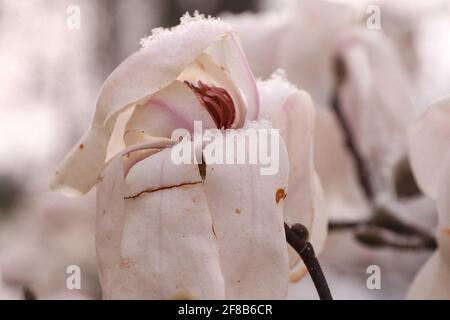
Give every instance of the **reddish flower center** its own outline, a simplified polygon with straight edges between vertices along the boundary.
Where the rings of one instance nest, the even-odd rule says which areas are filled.
[[[186,81],[185,82],[189,87],[196,95],[199,100],[204,106],[207,110],[213,119],[217,127],[221,129],[225,129],[230,128],[235,119],[236,113],[235,107],[232,99],[226,90],[222,88],[213,85],[209,86],[200,81],[199,80],[197,86]]]

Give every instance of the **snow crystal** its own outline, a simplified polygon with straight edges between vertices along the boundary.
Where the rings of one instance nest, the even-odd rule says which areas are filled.
[[[207,31],[208,27],[222,27],[226,29],[230,29],[230,26],[222,21],[220,18],[209,16],[211,15],[205,16],[204,14],[200,14],[196,9],[192,15],[187,11],[180,19],[180,24],[169,28],[164,28],[160,27],[152,29],[150,36],[145,38],[141,39],[140,44],[142,48],[146,48],[150,43],[156,39],[167,36],[171,34],[186,31],[194,24],[204,24]]]

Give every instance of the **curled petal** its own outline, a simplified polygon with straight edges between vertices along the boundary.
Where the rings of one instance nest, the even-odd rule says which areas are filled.
[[[255,79],[251,69],[249,65],[239,42],[238,37],[234,32],[228,32],[221,42],[218,42],[208,48],[208,52],[213,56],[214,60],[224,65],[227,70],[229,71],[231,78],[243,93],[246,99],[247,107],[247,119],[252,120],[256,120],[259,116],[260,102],[259,95]]]
[[[214,128],[215,124],[208,112],[201,104],[193,92],[185,83],[175,80],[172,84],[154,94],[146,104],[137,106],[126,127],[125,139],[128,145],[136,143],[136,138],[143,134],[149,136],[170,138],[172,133],[175,129],[182,128],[186,129],[192,133],[194,128],[194,121],[201,121],[204,128]]]
[[[90,127],[84,137],[78,145],[82,145],[86,148],[74,148],[61,165],[51,184],[52,189],[63,191],[68,190],[72,193],[87,193],[95,183],[104,165],[107,147],[117,118],[118,113],[136,104],[142,104],[150,98],[152,94],[172,83],[189,64],[197,58],[211,43],[221,40],[229,30],[229,25],[214,19],[206,19],[201,16],[192,17],[184,17],[181,24],[174,28],[157,32],[145,41],[145,47],[129,57],[112,72],[103,85],[96,103],[96,110]]]
[[[214,231],[219,245],[221,267],[225,278],[227,299],[282,299],[286,297],[288,281],[288,267],[287,246],[284,233],[283,214],[283,201],[287,190],[288,178],[288,161],[287,154],[284,144],[280,137],[279,160],[279,171],[273,175],[260,175],[261,164],[217,164],[205,150],[204,155],[206,166],[205,191],[209,207],[213,216]],[[242,143],[243,147],[236,150],[232,159],[236,163],[237,152],[244,152],[247,156],[255,150],[249,150],[249,144],[245,142],[247,133],[231,133],[225,138],[225,142],[214,141],[208,147],[215,146],[221,149],[223,142],[226,146],[233,141],[238,144]]]

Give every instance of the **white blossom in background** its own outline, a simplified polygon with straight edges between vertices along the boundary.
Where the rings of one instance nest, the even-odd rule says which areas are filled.
[[[52,193],[29,196],[22,206],[14,212],[13,219],[3,219],[0,225],[0,268],[2,272],[4,290],[15,293],[14,299],[24,299],[24,289],[28,290],[38,299],[96,299],[100,296],[98,283],[94,241],[95,214],[92,209],[95,205],[92,196],[86,197],[83,202],[71,199]],[[66,267],[73,264],[79,265],[82,271],[82,290],[68,290],[66,286]]]
[[[439,220],[437,231],[438,248],[416,276],[409,290],[408,299],[450,299],[450,98],[446,98],[431,105],[409,128],[409,144],[411,161],[413,169],[421,189],[427,196],[436,201]]]
[[[380,202],[393,197],[394,171],[400,160],[405,159],[407,151],[405,129],[418,111],[423,109],[430,97],[437,98],[445,92],[450,74],[448,67],[447,28],[449,10],[448,1],[433,1],[413,5],[407,1],[315,1],[305,0],[301,1],[268,1],[265,7],[278,9],[256,14],[228,15],[224,17],[243,38],[243,47],[257,76],[266,76],[276,68],[284,69],[289,80],[310,92],[318,109],[315,150],[315,162],[333,218],[349,220],[367,216],[368,208],[359,186],[339,128],[329,108],[335,85],[334,62],[339,55],[346,63],[348,78],[339,93],[341,103],[360,150],[369,165],[378,193],[382,193]],[[381,30],[370,30],[366,25],[369,4],[380,7]],[[254,32],[253,25],[259,25],[259,32]],[[434,42],[439,43],[439,50],[435,48]]]
[[[369,31],[363,28],[355,28],[348,31],[340,40],[336,49],[336,57],[341,58],[345,69],[345,78],[338,94],[341,107],[354,135],[359,150],[373,172],[372,178],[376,180],[378,192],[392,193],[394,167],[407,154],[405,128],[413,119],[415,111],[409,80],[391,41],[382,33]]]
[[[71,194],[84,194],[98,183],[96,245],[104,298],[174,298],[182,296],[193,298],[242,298],[265,299],[286,297],[289,277],[296,282],[306,271],[299,258],[286,244],[283,223],[301,222],[310,230],[311,240],[319,252],[325,239],[327,220],[319,182],[313,166],[313,148],[314,108],[310,98],[277,75],[266,81],[255,81],[236,35],[229,26],[219,20],[187,15],[182,18],[180,25],[171,29],[155,29],[148,39],[143,40],[143,48],[129,57],[112,72],[101,89],[91,125],[84,137],[66,158],[52,180],[52,188]],[[201,121],[204,129],[231,129],[238,139],[246,138],[235,129],[252,127],[260,130],[269,126],[280,130],[281,138],[279,172],[272,176],[259,175],[259,165],[214,165],[205,152],[206,176],[203,180],[197,164],[175,165],[171,160],[171,135],[174,129],[183,128],[192,132],[193,120]]]

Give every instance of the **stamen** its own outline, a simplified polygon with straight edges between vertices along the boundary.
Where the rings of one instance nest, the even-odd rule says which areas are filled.
[[[222,88],[212,85],[210,86],[205,84],[201,81],[199,81],[197,86],[185,80],[185,82],[189,87],[196,95],[199,100],[205,107],[213,119],[218,129],[225,129],[230,128],[233,123],[235,119],[236,113],[235,107],[232,99],[226,90]]]

